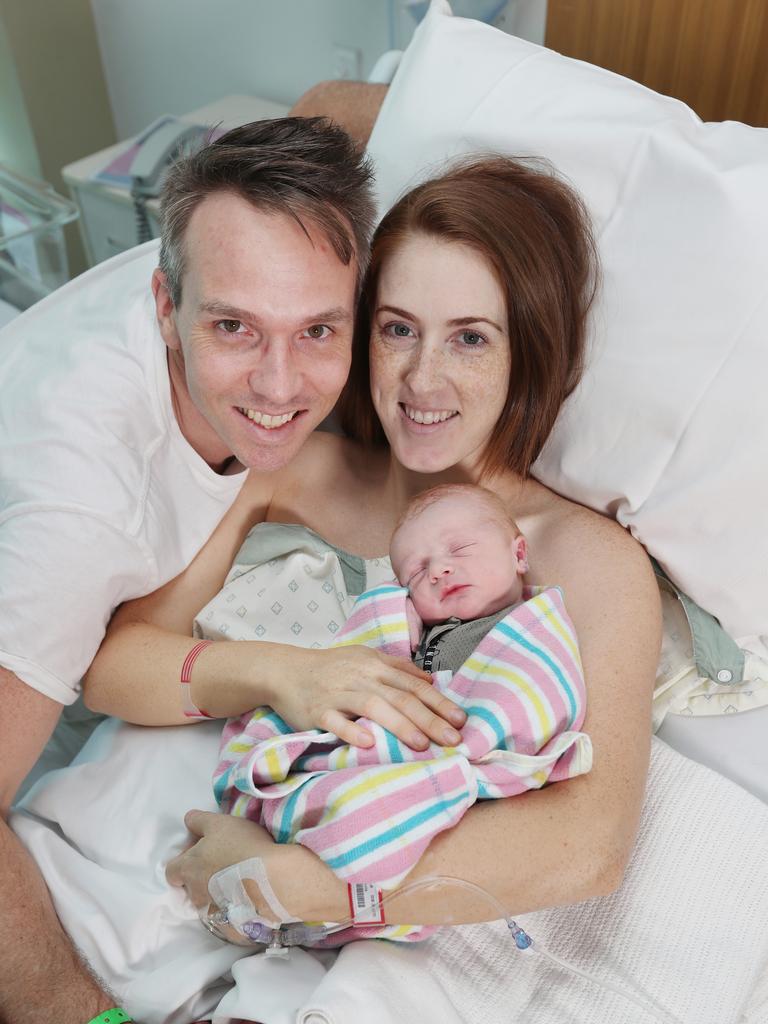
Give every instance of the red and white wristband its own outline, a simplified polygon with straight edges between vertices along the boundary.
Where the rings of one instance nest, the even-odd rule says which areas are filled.
[[[214,717],[196,706],[191,698],[190,687],[191,671],[195,661],[201,652],[213,642],[209,640],[202,640],[191,648],[182,664],[180,680],[183,712],[186,717],[197,719],[210,719]]]
[[[385,925],[383,902],[383,894],[381,888],[374,883],[348,883],[348,896],[353,926],[376,925]]]

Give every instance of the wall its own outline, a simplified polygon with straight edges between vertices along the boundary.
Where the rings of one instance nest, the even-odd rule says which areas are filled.
[[[167,0],[91,0],[117,132],[121,138],[135,133],[162,113],[181,114],[230,94],[251,94],[290,104],[318,80],[335,77],[333,44],[359,49],[362,75],[366,78],[377,56],[390,47],[391,31],[389,0]]]
[[[53,4],[48,0],[0,0],[0,84],[9,83],[10,92],[0,91],[2,115],[8,107],[15,120],[8,137],[18,163],[14,168],[42,178],[66,195],[60,175],[60,168],[85,154],[98,150],[115,141],[114,130],[106,92],[89,0],[71,0]],[[85,260],[76,226],[65,229],[71,273],[85,269]],[[12,56],[7,65],[3,56]]]
[[[41,173],[38,155],[9,39],[4,23],[0,17],[0,160],[15,171],[30,177],[39,178]]]
[[[180,0],[91,0],[117,132],[120,139],[134,134],[163,113],[181,114],[231,94],[251,94],[291,105],[310,86],[323,79],[339,77],[333,47],[340,46],[356,49],[360,57],[358,75],[366,79],[379,55],[392,47],[405,48],[417,24],[406,8],[405,0]],[[495,23],[505,30],[543,43],[547,0],[508,0]],[[467,12],[485,5],[479,0],[457,0]]]

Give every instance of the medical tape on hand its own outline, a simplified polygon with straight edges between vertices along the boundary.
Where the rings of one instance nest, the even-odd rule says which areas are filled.
[[[256,920],[273,926],[300,921],[300,919],[290,914],[279,901],[269,881],[264,863],[261,858],[254,857],[221,870],[212,875],[208,884],[209,894],[216,905],[227,910],[229,921],[238,931],[242,931],[244,925]],[[254,905],[244,885],[245,880],[254,882],[273,917],[272,919],[263,916]]]

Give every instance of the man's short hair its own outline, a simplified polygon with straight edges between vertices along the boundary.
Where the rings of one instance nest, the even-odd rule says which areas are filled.
[[[161,242],[159,265],[165,275],[168,291],[176,307],[181,303],[183,277],[186,266],[184,237],[193,211],[211,194],[228,193],[241,197],[261,211],[292,217],[309,235],[308,225],[321,229],[343,265],[356,260],[358,292],[367,266],[375,212],[372,190],[373,170],[368,160],[343,129],[325,118],[290,117],[249,123],[233,129],[196,152],[175,162],[166,176],[160,200]]]

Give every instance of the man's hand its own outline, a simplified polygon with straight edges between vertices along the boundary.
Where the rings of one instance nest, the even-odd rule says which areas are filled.
[[[406,660],[389,656],[364,646],[354,645],[323,650],[292,651],[300,683],[280,685],[271,696],[270,704],[291,727],[300,731],[318,727],[333,733],[346,743],[367,748],[375,742],[370,732],[349,718],[367,718],[388,730],[413,749],[425,749],[430,741],[454,747],[462,738],[453,726],[460,728],[467,721],[465,712],[433,686],[429,675]]]
[[[291,115],[304,117],[325,116],[339,124],[361,146],[365,146],[369,138],[383,101],[388,89],[388,85],[332,80],[318,83],[301,96],[290,111]]]

